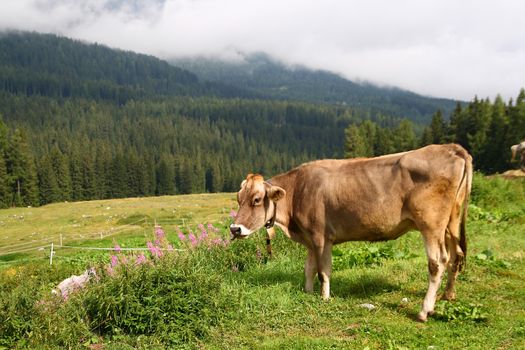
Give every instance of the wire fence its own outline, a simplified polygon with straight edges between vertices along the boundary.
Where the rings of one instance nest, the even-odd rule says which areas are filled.
[[[25,253],[33,251],[45,251],[49,250],[49,262],[51,266],[58,249],[84,250],[91,251],[114,251],[112,252],[121,251],[148,251],[149,247],[97,247],[81,246],[63,245],[63,238],[60,234],[60,244],[56,245],[51,240],[50,244],[22,249],[12,250],[5,252],[0,252],[0,256],[21,253]],[[116,230],[113,230],[111,234],[106,234],[104,238],[120,233],[127,229],[131,226],[135,226],[139,223],[146,220],[146,217],[133,223],[123,226]],[[185,251],[185,249],[169,248],[171,249],[161,248],[156,248],[157,250],[166,251]],[[40,260],[43,258],[33,257],[31,258],[19,259],[15,260],[18,262],[36,260]],[[11,264],[11,261],[0,261],[0,264]],[[17,247],[22,244],[9,245],[8,248]],[[39,242],[50,240],[48,239],[44,239],[35,242]],[[154,228],[158,227],[155,221]],[[26,242],[29,243],[35,243],[33,242]]]
[[[116,247],[96,247],[80,245],[65,245],[63,233],[53,237],[48,237],[40,239],[17,243],[6,246],[0,247],[0,257],[14,254],[36,252],[42,252],[45,254],[39,257],[33,256],[25,256],[17,257],[11,260],[0,261],[0,265],[24,262],[36,260],[48,259],[51,266],[53,262],[53,258],[56,257],[57,250],[102,251],[117,251]],[[124,232],[128,230],[135,229],[141,223],[147,223],[149,217],[144,217],[134,222],[104,231],[94,232],[85,234],[67,235],[67,239],[72,243],[81,239],[92,239],[97,238],[104,239]],[[118,251],[148,251],[149,247],[119,247]],[[185,251],[185,249],[180,249],[172,248],[168,249],[162,248],[157,248],[158,250],[167,251]],[[187,223],[183,217],[182,222],[183,228]],[[154,229],[158,227],[156,219],[154,221]],[[60,256],[61,259],[66,257]]]
[[[22,242],[0,247],[0,256],[44,250],[52,246],[56,248],[94,250],[114,250],[114,248],[86,247],[63,245],[64,238],[63,234],[59,234],[58,236],[45,238],[37,240],[33,240],[26,242]],[[71,241],[76,241],[80,239],[92,239],[97,238],[104,239],[121,233],[128,230],[135,229],[139,223],[146,222],[147,218],[143,218],[134,222],[104,231],[94,232],[85,234],[67,235],[67,239]],[[136,248],[136,250],[140,250],[143,248]],[[147,247],[142,249],[147,250]]]

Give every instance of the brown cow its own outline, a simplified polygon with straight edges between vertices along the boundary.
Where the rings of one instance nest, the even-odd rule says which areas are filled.
[[[304,164],[284,174],[278,175],[267,181],[260,175],[250,174],[243,182],[237,196],[239,208],[235,221],[230,227],[233,238],[243,238],[263,227],[270,228],[276,223],[291,239],[304,245],[309,250],[305,266],[305,292],[313,292],[313,279],[317,271],[321,286],[322,297],[328,299],[330,295],[329,281],[332,268],[332,245],[349,241],[380,241],[396,239],[411,229],[418,229],[422,234],[428,259],[429,287],[418,319],[424,322],[433,311],[437,293],[446,266],[448,270],[448,280],[443,299],[455,299],[455,282],[466,255],[465,223],[472,178],[472,158],[465,149],[456,144],[432,145],[416,150],[373,158],[334,160],[320,160]]]

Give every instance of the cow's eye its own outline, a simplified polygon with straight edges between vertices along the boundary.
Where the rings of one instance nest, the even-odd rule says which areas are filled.
[[[258,197],[254,199],[253,202],[254,205],[259,205],[261,203],[261,199],[262,198]]]

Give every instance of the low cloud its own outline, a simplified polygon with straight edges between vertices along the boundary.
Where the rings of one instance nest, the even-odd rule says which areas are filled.
[[[354,80],[364,80],[383,85],[397,86],[427,95],[470,100],[474,95],[493,98],[499,93],[505,98],[515,97],[525,82],[525,22],[521,19],[525,9],[523,1],[458,1],[454,0],[432,1],[403,0],[399,1],[375,0],[368,1],[258,0],[151,0],[147,1],[101,0],[19,0],[0,3],[0,29],[14,29],[56,33],[66,36],[166,58],[201,55],[229,59],[238,57],[238,53],[265,52],[288,64],[301,64],[313,68],[334,71]]]

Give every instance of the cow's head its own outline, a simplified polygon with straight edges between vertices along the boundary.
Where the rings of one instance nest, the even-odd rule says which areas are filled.
[[[232,238],[244,238],[264,226],[269,227],[273,226],[276,214],[276,202],[283,198],[286,194],[285,190],[279,187],[266,182],[262,176],[257,174],[249,174],[246,179],[242,182],[240,191],[237,194],[237,200],[239,205],[239,209],[235,218],[234,222],[230,227]]]

